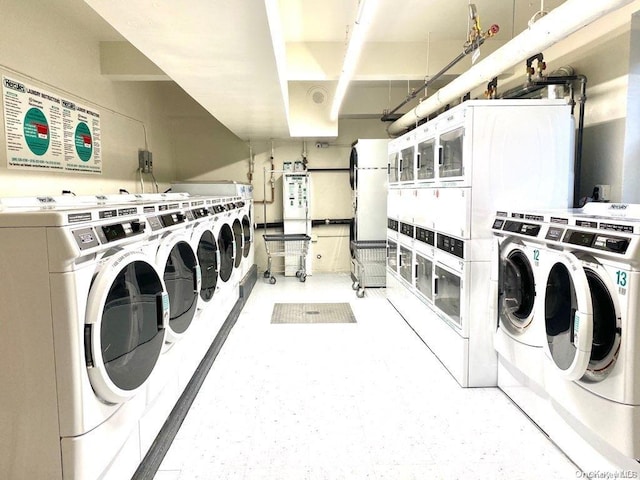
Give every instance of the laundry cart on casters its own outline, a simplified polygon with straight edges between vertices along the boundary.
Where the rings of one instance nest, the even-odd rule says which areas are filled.
[[[263,234],[267,256],[267,269],[264,273],[264,278],[269,278],[269,283],[276,284],[276,279],[273,275],[274,272],[273,257],[293,258],[297,257],[299,267],[296,273],[296,277],[302,282],[306,282],[306,260],[309,244],[311,237],[305,234]],[[284,274],[285,269],[281,270]]]
[[[352,276],[353,283],[352,288],[356,291],[356,295],[360,298],[364,297],[366,287],[386,287],[386,240],[371,240],[369,241],[351,241],[351,250],[353,254],[352,262],[354,266]]]

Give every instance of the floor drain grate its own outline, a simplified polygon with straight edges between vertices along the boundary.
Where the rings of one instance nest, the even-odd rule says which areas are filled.
[[[306,323],[356,323],[355,317],[349,303],[275,303],[270,323],[277,324]]]

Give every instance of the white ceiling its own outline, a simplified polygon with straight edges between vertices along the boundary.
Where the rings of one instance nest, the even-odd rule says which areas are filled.
[[[328,108],[340,71],[348,31],[356,17],[359,0],[85,0],[108,24],[90,17],[86,4],[72,11],[79,21],[90,22],[103,39],[111,41],[125,39],[141,52],[230,130],[242,139],[337,136],[337,122],[328,122]],[[400,82],[402,92],[407,80],[421,80],[438,71],[462,50],[468,31],[468,0],[379,0],[379,6],[367,36],[367,42],[354,78],[358,81],[347,94],[341,115],[383,114],[381,110],[369,111],[381,103],[373,98],[369,107],[353,100],[359,98],[357,89],[387,85],[388,92],[383,88],[371,89],[382,93],[388,104],[391,86]],[[500,26],[500,35],[484,44],[485,52],[490,52],[525,29],[528,21],[541,7],[541,2],[532,0],[474,0],[484,31],[494,23]],[[278,69],[265,4],[276,1],[283,32],[281,47],[286,51],[286,63]],[[550,11],[565,0],[544,0],[545,9]],[[462,63],[448,78],[469,67],[469,63]],[[78,0],[57,0],[61,5],[83,3]]]

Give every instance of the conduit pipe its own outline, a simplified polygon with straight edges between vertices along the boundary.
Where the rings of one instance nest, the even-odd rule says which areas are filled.
[[[388,130],[389,136],[398,136],[424,118],[492,78],[527,58],[549,47],[596,20],[609,13],[635,1],[633,0],[601,0],[595,1],[567,0],[513,39],[421,103],[389,126]]]

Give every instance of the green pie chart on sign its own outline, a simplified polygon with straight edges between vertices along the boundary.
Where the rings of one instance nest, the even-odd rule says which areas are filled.
[[[86,123],[80,122],[76,128],[75,135],[75,143],[76,151],[79,157],[83,162],[87,162],[91,157],[93,149],[93,141],[90,130]]]
[[[26,143],[30,150],[36,155],[41,156],[48,150],[50,139],[49,125],[45,116],[41,110],[36,107],[29,109],[25,116],[23,124],[23,131]]]

